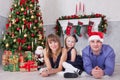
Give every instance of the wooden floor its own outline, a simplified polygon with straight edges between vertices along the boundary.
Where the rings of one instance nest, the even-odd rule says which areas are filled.
[[[47,77],[42,77],[39,75],[39,71],[31,72],[15,72],[3,71],[2,67],[0,67],[0,80],[70,80],[62,77],[64,76],[57,75],[57,74]],[[101,79],[95,79],[91,76],[80,76],[77,78],[73,78],[76,80],[120,80],[120,65],[116,65],[115,67],[115,71],[113,75],[111,77],[105,76]]]

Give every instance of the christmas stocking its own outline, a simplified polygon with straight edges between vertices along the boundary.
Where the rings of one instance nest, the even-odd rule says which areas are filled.
[[[92,27],[94,23],[95,22],[89,21],[89,25],[87,27],[87,33],[89,36],[92,31]]]
[[[65,31],[66,35],[71,35],[71,32],[73,24],[69,22],[68,21],[68,25]]]
[[[83,24],[82,22],[78,21],[78,25],[76,27],[76,34],[79,36],[81,36],[81,31],[80,33],[81,27]]]

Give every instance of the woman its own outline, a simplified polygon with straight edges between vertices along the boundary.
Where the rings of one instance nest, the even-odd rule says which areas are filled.
[[[46,66],[46,68],[42,70],[41,74],[40,72],[41,76],[46,77],[52,74],[54,74],[63,70],[62,64],[65,60],[66,62],[67,54],[66,56],[67,50],[62,48],[61,47],[60,40],[58,36],[53,34],[49,34],[51,35],[48,35],[46,42],[46,48],[44,50],[44,58]]]

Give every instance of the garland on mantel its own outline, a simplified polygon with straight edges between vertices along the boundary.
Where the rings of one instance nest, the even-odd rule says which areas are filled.
[[[107,25],[107,20],[105,18],[107,17],[105,15],[99,14],[92,14],[90,15],[76,15],[66,16],[62,16],[57,19],[55,29],[57,35],[61,36],[62,28],[59,22],[59,20],[65,20],[74,19],[78,19],[91,18],[101,18],[101,21],[98,27],[98,31],[105,33],[106,33],[107,27],[108,23]]]

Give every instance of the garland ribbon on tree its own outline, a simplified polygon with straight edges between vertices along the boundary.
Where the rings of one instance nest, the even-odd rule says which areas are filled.
[[[105,18],[107,17],[105,15],[99,14],[95,13],[97,14],[85,15],[77,15],[65,16],[59,17],[56,22],[55,30],[57,35],[61,36],[62,30],[62,28],[59,22],[59,20],[68,20],[72,19],[70,20],[75,19],[81,19],[90,18],[88,19],[93,18],[101,18],[101,21],[99,25],[98,26],[98,31],[105,33],[106,33],[107,26],[108,24],[107,25],[107,20]],[[78,22],[78,24],[76,28],[76,31],[75,31],[78,36],[81,36],[81,34],[79,30],[80,30],[82,25],[84,24],[80,22]],[[90,22],[88,26],[87,27],[87,32],[88,30],[87,34],[88,33],[91,31],[92,27],[91,28],[92,24],[93,24],[95,23],[90,24]]]

